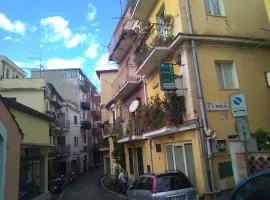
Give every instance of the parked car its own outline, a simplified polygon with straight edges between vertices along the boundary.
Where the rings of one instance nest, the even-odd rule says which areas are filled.
[[[181,172],[167,172],[158,174],[152,173],[139,176],[130,187],[127,193],[130,200],[153,200],[151,199],[160,200],[199,200],[198,196],[196,193],[195,189],[186,176]]]
[[[240,183],[236,185],[229,198],[227,199],[232,200],[269,200],[270,198],[270,169],[268,169],[254,174],[241,181]]]

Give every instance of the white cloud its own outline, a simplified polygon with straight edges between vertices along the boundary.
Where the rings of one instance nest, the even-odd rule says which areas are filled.
[[[68,68],[82,68],[83,64],[85,61],[84,59],[80,57],[77,57],[73,59],[54,58],[48,59],[47,62],[46,67],[47,65],[47,69],[51,69]]]
[[[88,11],[86,19],[89,21],[93,21],[94,20],[97,13],[97,10],[95,6],[91,3],[89,3],[88,6]]]
[[[84,42],[87,38],[87,35],[85,34],[78,34],[78,33],[74,35],[70,40],[66,42],[66,47],[69,48],[75,47],[80,43]]]
[[[12,37],[10,36],[6,36],[4,39],[5,41],[12,40]]]
[[[96,65],[95,70],[95,71],[97,70],[101,70],[116,69],[118,68],[118,65],[114,62],[108,60],[108,54],[102,54],[104,55],[100,56],[95,65]]]
[[[89,58],[94,58],[98,56],[98,49],[100,45],[96,43],[94,43],[90,44],[90,45],[87,49],[85,53],[85,56]]]
[[[13,22],[9,19],[7,18],[5,14],[1,13],[0,14],[0,28],[1,28],[6,31],[22,34],[20,35],[24,35],[25,31],[25,24],[18,20],[17,20]]]
[[[81,44],[86,41],[87,37],[87,35],[83,33],[72,33],[71,29],[68,27],[69,23],[69,21],[65,20],[63,17],[59,16],[55,16],[51,17],[43,18],[40,21],[40,25],[45,29],[45,33],[44,42],[49,42],[54,43],[62,41],[67,48],[73,48],[80,44]]]
[[[71,30],[67,27],[69,23],[69,22],[60,16],[55,16],[51,17],[43,18],[40,20],[40,25],[44,27],[45,29],[45,40],[51,42],[56,42],[62,39],[69,39],[67,38],[71,37]]]

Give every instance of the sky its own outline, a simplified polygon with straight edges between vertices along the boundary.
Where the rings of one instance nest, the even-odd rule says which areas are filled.
[[[81,68],[93,84],[94,84],[100,89],[99,81],[95,73],[96,69],[106,69],[115,68],[116,66],[108,61],[108,54],[107,47],[110,41],[117,22],[121,14],[121,7],[120,0],[25,0],[1,0],[0,15],[0,55],[6,56],[29,74],[29,68],[39,68],[39,58],[41,54],[41,63],[46,69],[69,68]],[[123,7],[126,0],[122,0]]]

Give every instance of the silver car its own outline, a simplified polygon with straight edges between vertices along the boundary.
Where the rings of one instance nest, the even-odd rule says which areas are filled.
[[[199,199],[194,188],[186,176],[181,172],[168,172],[164,173],[158,174],[153,173],[142,175],[138,177],[130,187],[127,192],[128,196],[128,199],[133,200],[190,200],[197,200]]]

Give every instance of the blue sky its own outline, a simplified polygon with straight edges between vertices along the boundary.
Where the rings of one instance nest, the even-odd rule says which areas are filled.
[[[42,63],[47,69],[64,68],[75,68],[80,67],[94,84],[99,88],[99,82],[95,74],[95,69],[103,69],[116,67],[108,64],[107,55],[107,46],[110,40],[116,24],[121,14],[120,0],[48,0],[2,0],[0,10],[0,54],[5,55],[17,64],[20,68],[38,68],[39,61],[29,57],[39,57],[39,54],[30,52],[41,52]],[[122,0],[123,4],[126,0]]]

